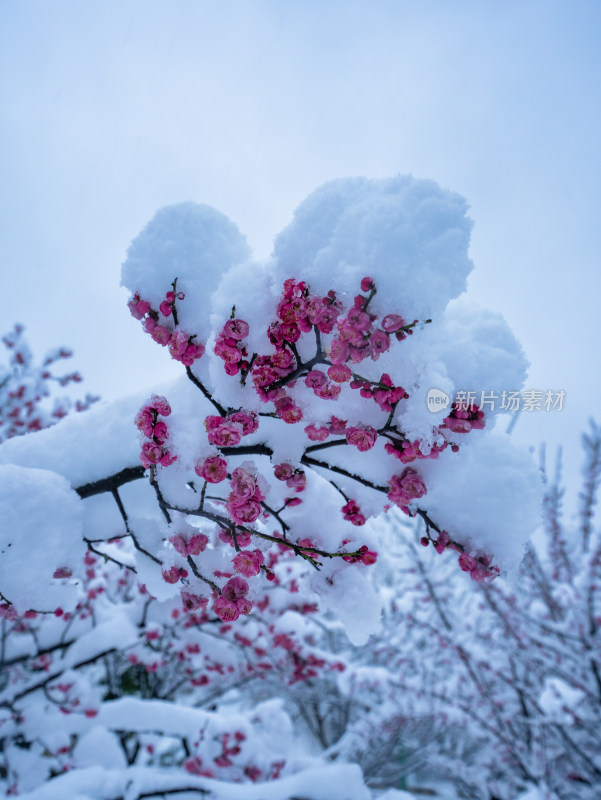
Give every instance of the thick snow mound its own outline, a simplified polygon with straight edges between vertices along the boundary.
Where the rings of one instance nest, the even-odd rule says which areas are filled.
[[[0,466],[0,556],[1,592],[21,613],[29,609],[52,610],[61,605],[68,605],[76,598],[76,587],[53,577],[54,572],[59,566],[74,571],[79,568],[85,552],[85,546],[82,540],[83,516],[83,502],[63,477],[47,470],[24,468],[12,465]]]
[[[210,299],[222,276],[231,267],[250,256],[247,243],[235,224],[219,211],[207,205],[185,202],[160,209],[130,245],[122,271],[122,285],[151,303],[152,308],[158,308],[171,288],[171,282],[177,277],[177,289],[186,294],[186,301],[179,304],[178,311],[182,328],[194,332],[204,340],[209,334]]]
[[[368,275],[376,281],[378,293],[372,308],[381,313],[401,313],[422,319],[442,312],[449,300],[465,291],[467,277],[473,266],[467,254],[472,223],[466,216],[467,202],[458,194],[444,190],[432,181],[417,180],[410,176],[398,176],[390,179],[376,180],[357,178],[334,180],[317,189],[299,206],[290,225],[277,237],[273,254],[276,262],[276,283],[292,276],[306,280],[316,292],[327,292],[334,283],[348,288],[351,298],[357,291],[361,278]]]

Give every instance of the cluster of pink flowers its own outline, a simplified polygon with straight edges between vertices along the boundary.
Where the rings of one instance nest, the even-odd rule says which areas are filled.
[[[140,455],[141,462],[146,469],[154,465],[169,466],[178,458],[168,450],[167,443],[169,432],[166,424],[163,420],[159,420],[159,416],[168,417],[171,413],[171,409],[166,399],[162,396],[153,395],[146,405],[139,411],[136,417],[136,425],[142,434],[149,440],[143,443]]]
[[[137,319],[143,322],[143,328],[152,338],[156,342],[162,346],[167,346],[172,357],[186,366],[190,366],[205,353],[205,348],[203,344],[195,341],[195,335],[186,333],[180,330],[173,330],[160,322],[161,318],[158,312],[153,309],[148,301],[141,298],[137,292],[128,304],[131,314]],[[175,299],[183,300],[185,295],[181,292],[169,291],[159,306],[161,317],[175,316]]]
[[[272,384],[286,377],[292,373],[296,367],[296,361],[291,351],[287,349],[283,349],[269,356],[265,355],[260,355],[255,358],[252,368],[252,378],[255,389],[260,398],[265,402],[276,399],[283,394],[276,389],[268,389]]]
[[[167,583],[174,584],[178,582],[182,579],[188,578],[188,571],[184,568],[179,567],[175,566],[170,567],[162,570],[162,574],[163,580]]]
[[[311,296],[305,282],[289,279],[284,282],[282,296],[278,304],[277,311],[278,320],[271,325],[268,332],[272,343],[278,349],[282,349],[286,341],[292,343],[296,342],[300,337],[302,333],[310,332],[315,325],[321,333],[327,334],[331,333],[334,327],[341,307],[336,301],[335,293],[331,291],[324,297]]]
[[[242,374],[243,385],[249,373],[261,401],[273,403],[276,417],[292,425],[303,420],[303,409],[293,390],[299,381],[321,400],[335,400],[342,394],[345,383],[388,415],[390,422],[378,427],[330,416],[330,421],[308,424],[304,429],[309,440],[322,443],[331,436],[343,437],[329,446],[346,443],[365,453],[375,447],[379,434],[386,439],[385,450],[404,465],[428,458],[437,458],[449,445],[455,452],[459,445],[450,441],[451,435],[484,427],[483,413],[476,407],[463,407],[456,401],[439,429],[441,442],[426,448],[420,440],[409,441],[391,419],[398,403],[410,395],[385,372],[378,381],[355,374],[353,365],[366,359],[377,360],[394,342],[412,334],[415,321],[409,323],[399,314],[387,314],[380,322],[369,306],[377,291],[374,281],[366,276],[351,308],[346,311],[333,290],[325,296],[312,296],[305,282],[286,279],[277,308],[277,316],[266,331],[274,351],[269,355],[254,354],[248,345],[249,323],[232,315],[217,337],[213,353],[223,361],[227,375]],[[274,476],[292,490],[278,513],[265,507],[266,485],[252,464],[246,463],[230,471],[227,460],[245,437],[259,430],[259,416],[252,410],[229,411],[205,417],[206,436],[214,451],[197,460],[194,470],[205,483],[201,503],[205,498],[206,484],[219,484],[229,479],[229,490],[209,499],[225,507],[230,520],[216,531],[216,537],[234,548],[231,572],[214,571],[215,579],[227,581],[221,592],[215,587],[213,608],[221,620],[229,622],[251,611],[246,579],[263,573],[268,580],[280,581],[260,549],[251,550],[253,522],[277,514],[303,501],[298,495],[306,489],[306,473],[288,462],[274,465]],[[169,348],[174,358],[189,366],[204,353],[204,347],[194,343],[195,338],[178,329],[176,301],[184,299],[174,283],[156,311],[136,293],[129,305],[132,313],[156,341]],[[135,418],[139,429],[148,440],[143,444],[141,458],[144,466],[168,465],[176,459],[167,446],[169,431],[161,416],[168,416],[171,410],[165,398],[153,397]],[[411,515],[410,506],[428,492],[424,480],[417,470],[406,466],[401,474],[393,475],[388,482],[387,500]],[[174,534],[170,540],[177,553],[187,559],[202,552],[209,542],[205,534]],[[487,580],[495,571],[487,557],[467,555],[459,545],[460,566],[476,580]],[[344,519],[357,527],[365,524],[366,518],[357,502],[351,499],[341,509]],[[205,613],[206,601],[191,592],[181,591],[184,611]],[[378,555],[364,545],[353,555],[344,555],[345,562],[372,564]],[[163,569],[164,580],[175,583],[187,577],[186,569],[175,566]],[[296,345],[303,335],[315,332],[315,356],[307,356],[306,341]],[[453,545],[444,530],[434,545],[439,552]],[[310,539],[300,539],[302,553],[318,559]],[[321,335],[330,335],[330,344],[322,344]],[[302,387],[300,398],[309,396]],[[283,551],[291,547],[282,541]]]
[[[302,409],[294,402],[290,396],[287,396],[281,387],[278,391],[281,395],[274,401],[274,405],[276,413],[280,419],[289,424],[293,424],[301,421],[303,417]]]
[[[488,582],[494,579],[500,574],[500,570],[496,565],[492,565],[492,559],[489,555],[473,556],[464,552],[459,555],[458,561],[460,568],[464,571],[469,572],[470,578],[476,582]]]
[[[389,442],[385,444],[385,451],[405,464],[411,463],[416,460],[427,459],[437,459],[440,453],[444,451],[450,444],[446,441],[440,444],[432,444],[428,453],[424,453],[421,448],[422,443],[418,440],[411,442],[407,440],[395,440],[395,442]],[[451,449],[455,452],[460,448],[455,444],[451,444]]]
[[[349,500],[341,509],[345,520],[350,521],[353,525],[360,526],[365,524],[366,520],[365,516],[361,512],[360,507],[357,502],[353,500]]]
[[[455,433],[467,433],[473,430],[480,430],[485,427],[484,412],[480,410],[477,405],[465,405],[454,401],[450,415],[445,418],[440,428],[447,428]]]
[[[412,500],[420,498],[427,493],[426,486],[422,478],[417,471],[408,466],[401,474],[392,476],[388,482],[390,486],[388,493],[388,497],[390,501],[400,507],[405,513],[409,513],[408,505]]]
[[[427,546],[432,542],[437,553],[441,554],[447,549],[455,551],[459,553],[458,562],[461,570],[470,574],[470,578],[476,582],[489,582],[495,579],[500,573],[498,566],[492,564],[492,558],[488,555],[472,555],[467,553],[463,547],[452,541],[447,531],[441,530],[435,542],[427,536],[421,537],[421,544]]]
[[[368,566],[374,564],[377,559],[377,552],[369,550],[365,544],[358,549],[359,556],[344,556],[342,557],[345,562],[352,563],[362,563]]]
[[[295,468],[291,465],[287,463],[282,463],[274,466],[274,474],[277,479],[281,481],[285,481],[287,486],[297,492],[301,492],[305,490],[306,486],[306,477],[305,472],[301,469]]]
[[[305,426],[305,432],[310,440],[321,442],[326,440],[331,435],[345,435],[347,422],[332,415],[329,422],[323,425],[316,426],[312,424]]]
[[[205,426],[207,433],[209,443],[221,447],[232,447],[239,444],[243,436],[249,435],[257,430],[259,426],[258,418],[256,412],[240,410],[225,417],[221,416],[207,416],[205,419]]]
[[[216,341],[214,349],[214,353],[224,361],[224,368],[226,373],[231,376],[238,374],[240,371],[245,372],[249,369],[248,353],[247,349],[242,340],[245,339],[249,332],[249,324],[244,320],[232,318],[226,322]]]
[[[328,376],[335,367],[330,367],[327,375],[319,369],[313,369],[309,371],[305,377],[305,384],[309,389],[313,389],[313,393],[322,400],[337,400],[341,390],[338,383],[344,383],[345,378],[337,383],[332,383],[328,380]],[[348,370],[350,379],[350,370],[342,363],[341,367]],[[335,380],[342,376],[337,374]]]
[[[372,398],[380,407],[384,412],[391,413],[400,399],[408,399],[409,395],[402,386],[395,386],[389,374],[384,372],[377,383],[358,378],[353,380],[350,385],[352,389],[358,389],[362,397],[366,399]]]
[[[230,485],[231,491],[227,499],[226,508],[232,520],[239,525],[247,525],[257,520],[262,511],[261,502],[265,496],[259,485],[257,477],[244,467],[238,467],[233,470]]]
[[[354,298],[354,304],[347,312],[344,318],[339,318],[337,322],[338,336],[332,340],[329,351],[330,359],[333,365],[340,365],[349,360],[354,363],[359,363],[366,358],[377,360],[382,352],[386,352],[390,346],[390,335],[384,330],[374,329],[373,324],[378,316],[367,311],[369,303],[375,292],[375,285],[371,278],[366,277],[361,280],[361,290],[369,293],[369,297],[359,294]]]
[[[169,540],[177,552],[185,558],[198,555],[205,550],[209,542],[208,538],[205,534],[199,533],[187,537],[182,534],[175,534],[171,536]]]
[[[249,588],[247,581],[240,577],[235,576],[228,580],[222,589],[220,594],[214,601],[213,608],[218,617],[224,621],[234,621],[241,615],[248,615],[252,609],[252,605],[250,601],[246,596]]]
[[[253,363],[252,370],[253,383],[260,397],[265,401],[283,400],[283,395],[268,387],[291,374],[298,367],[291,347],[303,334],[311,331],[314,325],[321,333],[328,334],[332,332],[341,309],[334,292],[329,292],[326,297],[311,297],[308,288],[304,282],[287,279],[284,284],[282,296],[277,308],[278,319],[269,326],[268,335],[277,352],[269,356],[258,356]],[[340,390],[325,379],[320,391],[320,397],[326,399],[336,397]],[[299,421],[288,414],[286,421]]]

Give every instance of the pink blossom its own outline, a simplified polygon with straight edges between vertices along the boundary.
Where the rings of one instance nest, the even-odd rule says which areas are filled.
[[[242,467],[239,467],[233,470],[230,485],[232,493],[242,502],[252,498],[264,499],[259,490],[257,481],[254,475]]]
[[[169,351],[174,359],[180,360],[184,353],[185,353],[188,346],[188,341],[189,337],[188,334],[181,331],[174,331],[171,336],[171,340],[169,343]]]
[[[307,375],[304,380],[305,384],[308,388],[314,389],[324,385],[327,381],[327,377],[324,373],[318,370],[311,370]]]
[[[227,363],[236,364],[241,360],[243,356],[242,353],[235,344],[229,344],[227,340],[217,339],[214,349],[215,354]]]
[[[376,562],[377,558],[377,552],[368,550],[366,546],[365,549],[362,553],[361,559],[362,563],[366,565],[370,565]],[[364,550],[361,547],[360,550]]]
[[[242,425],[238,423],[225,420],[224,419],[220,426],[208,430],[208,443],[221,447],[232,447],[238,445],[242,436]]]
[[[153,426],[154,418],[150,409],[144,406],[138,413],[135,419],[136,426],[146,437],[151,438],[153,434]]]
[[[407,467],[401,474],[393,476],[388,482],[391,488],[388,493],[388,498],[394,503],[402,508],[407,506],[412,500],[417,499],[425,495],[427,491],[425,484],[418,472],[411,467]]]
[[[359,328],[345,320],[338,323],[339,334],[340,340],[349,345],[359,346],[363,341],[363,331]]]
[[[261,566],[264,562],[264,555],[259,549],[255,549],[253,552],[244,550],[236,554],[233,559],[234,570],[246,578],[254,576],[260,573]]]
[[[227,477],[227,461],[223,458],[219,456],[213,456],[208,458],[198,460],[195,467],[195,473],[208,482],[214,484],[219,483]]]
[[[244,597],[236,601],[236,605],[240,615],[247,615],[251,612],[252,608],[252,604],[248,598]]]
[[[394,332],[405,326],[406,324],[405,320],[401,316],[397,314],[388,314],[382,321],[382,327],[385,332],[388,333]]]
[[[439,535],[434,545],[436,552],[440,554],[446,549],[450,541],[450,537],[448,533],[444,530],[442,530]]]
[[[352,376],[351,369],[345,364],[334,364],[328,368],[327,374],[330,379],[338,383],[344,383],[350,380]]]
[[[353,500],[349,500],[341,509],[346,520],[357,526],[365,525],[366,520],[365,516],[361,513],[360,508],[357,502]]]
[[[241,410],[230,415],[227,420],[242,425],[242,436],[246,436],[255,432],[259,427],[259,423],[257,415],[254,411],[249,411]]]
[[[154,341],[162,346],[167,346],[171,339],[171,331],[167,328],[161,325],[156,324],[151,331],[151,336]]]
[[[167,440],[168,436],[168,429],[166,424],[162,421],[157,421],[154,425],[154,427],[152,431],[152,435],[158,444],[163,444]]]
[[[356,307],[350,309],[347,314],[347,319],[351,326],[353,326],[361,331],[368,331],[371,326],[371,320],[369,314],[362,310]]]
[[[279,332],[283,339],[289,342],[294,343],[299,339],[301,335],[301,331],[299,327],[296,323],[284,323],[279,326]]]
[[[68,578],[72,577],[72,570],[67,567],[59,567],[54,571],[53,578],[58,579],[64,578]]]
[[[169,344],[169,351],[173,358],[181,362],[186,366],[190,366],[193,362],[204,354],[206,348],[200,343],[195,343],[192,341],[194,337],[178,329],[172,335]]]
[[[234,621],[239,618],[240,613],[236,604],[233,600],[228,600],[222,595],[215,599],[213,606],[213,608],[217,616],[224,621]]]
[[[321,442],[326,440],[330,436],[330,431],[327,427],[323,426],[318,427],[312,424],[305,426],[305,432],[310,440],[315,441]]]
[[[173,584],[177,583],[180,579],[187,577],[188,573],[185,569],[173,566],[167,569],[163,569],[162,572],[163,580],[168,583]]]
[[[292,476],[294,472],[294,468],[290,464],[282,463],[274,466],[274,471],[275,477],[279,480],[283,481],[287,480]]]
[[[169,540],[173,545],[176,551],[186,558],[189,555],[198,555],[205,550],[209,540],[207,536],[203,534],[194,534],[188,539],[181,534],[174,534]]]
[[[287,349],[275,353],[271,356],[270,361],[271,365],[276,371],[276,373],[282,377],[288,374],[293,370],[295,365],[293,361],[293,357],[291,351]]]
[[[164,452],[163,447],[152,442],[144,442],[141,449],[140,458],[141,462],[145,468],[149,468],[151,465],[158,464],[163,456]]]
[[[390,338],[388,334],[380,330],[375,330],[370,337],[370,350],[372,359],[377,360],[381,354],[387,351],[390,346]]]
[[[293,424],[302,420],[303,415],[301,409],[295,405],[291,398],[286,396],[275,401],[274,403],[276,412],[283,421],[289,424]]]
[[[360,287],[363,292],[368,292],[372,290],[375,286],[374,282],[372,278],[366,276],[361,280]]]
[[[298,470],[286,480],[286,484],[289,488],[293,488],[297,492],[302,492],[306,487],[306,475],[302,470]]]
[[[248,323],[240,319],[231,319],[226,322],[223,328],[223,336],[237,340],[245,339],[249,332],[249,327]]]
[[[338,435],[344,434],[346,430],[347,420],[343,420],[333,416],[330,419],[329,427],[331,433]]]
[[[241,531],[236,533],[235,539],[230,530],[221,529],[218,535],[220,540],[225,543],[230,545],[232,547],[236,547],[236,542],[239,547],[245,548],[251,544],[252,538],[250,534]]]
[[[185,591],[181,591],[182,604],[184,609],[190,611],[195,611],[207,606],[207,599]]]
[[[251,499],[240,504],[229,501],[226,503],[226,507],[231,517],[236,524],[245,525],[256,521],[261,513],[261,507],[259,502]]]
[[[339,338],[334,338],[331,343],[329,350],[329,357],[332,364],[340,364],[345,362],[349,356],[349,346],[347,342]]]
[[[221,596],[228,600],[233,600],[235,601],[244,597],[247,595],[249,587],[247,581],[240,577],[235,576],[227,581],[222,590],[222,594]]]
[[[349,427],[346,431],[346,438],[348,443],[356,447],[359,451],[364,452],[370,450],[375,444],[377,437],[377,431],[371,427],[367,426],[360,427]]]
[[[163,316],[168,317],[172,314],[172,307],[170,303],[165,300],[160,303],[159,308],[160,311]]]
[[[146,300],[141,300],[137,292],[132,299],[128,302],[128,306],[132,315],[135,319],[140,320],[146,315],[150,308],[150,304]]]
[[[213,430],[220,427],[225,421],[225,417],[212,415],[210,415],[205,418],[204,424],[207,431]]]
[[[337,384],[327,384],[314,390],[314,392],[319,398],[324,399],[329,399],[336,400],[340,394],[341,390],[341,386]]]
[[[157,413],[165,417],[171,415],[171,408],[168,402],[164,396],[152,395],[150,399],[146,405],[150,408],[156,410]]]
[[[452,410],[450,415],[446,417],[440,428],[447,428],[456,433],[467,433],[474,429],[483,429],[485,426],[484,414],[477,405],[471,405],[468,407],[464,407],[459,404],[454,402],[452,405]]]

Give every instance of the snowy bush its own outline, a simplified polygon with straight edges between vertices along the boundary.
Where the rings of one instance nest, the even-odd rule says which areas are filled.
[[[54,388],[81,382],[82,378],[77,371],[57,376],[50,370],[53,364],[72,357],[71,351],[63,347],[48,352],[40,365],[36,365],[24,335],[24,326],[15,324],[13,331],[2,336],[2,343],[10,356],[7,364],[0,364],[0,442],[16,436],[41,430],[54,424],[65,416],[74,405],[76,412],[85,410],[99,399],[88,394],[83,401],[78,400],[73,404],[69,397],[55,397],[52,406],[46,400],[54,395]]]
[[[583,439],[585,455],[579,524],[562,520],[560,475],[546,485],[544,526],[523,561],[517,583],[500,580],[488,585],[468,585],[459,580],[450,563],[429,544],[422,524],[408,537],[410,525],[397,517],[390,520],[387,564],[380,564],[382,592],[387,597],[382,632],[352,658],[356,675],[362,675],[361,704],[355,708],[355,717],[329,754],[360,763],[371,786],[398,784],[408,775],[452,784],[460,797],[511,800],[526,794],[537,800],[587,800],[598,797],[601,774],[598,733],[601,725],[601,534],[593,516],[601,474],[601,431],[595,424]]]

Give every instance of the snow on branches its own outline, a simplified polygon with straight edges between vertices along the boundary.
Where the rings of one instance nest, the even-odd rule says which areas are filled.
[[[263,581],[273,581],[272,556],[285,551],[300,563],[299,575],[323,605],[338,614],[353,641],[363,642],[379,622],[379,600],[368,575],[379,549],[377,532],[370,520],[392,505],[426,522],[426,536],[440,550],[456,550],[460,567],[478,581],[489,581],[502,569],[516,569],[524,543],[538,521],[539,480],[529,458],[493,432],[495,413],[459,402],[460,391],[520,389],[527,362],[502,318],[459,300],[472,264],[467,255],[470,226],[464,200],[430,182],[401,177],[382,181],[355,179],[331,182],[311,195],[276,241],[272,259],[263,263],[250,262],[247,244],[234,224],[214,209],[188,202],[160,210],[132,244],[123,268],[123,284],[131,291],[129,310],[156,343],[182,364],[187,379],[129,411],[141,438],[134,458],[131,429],[105,409],[100,443],[91,416],[86,431],[78,425],[77,448],[63,426],[62,469],[83,499],[111,498],[117,505],[122,531],[133,544],[139,581],[158,599],[180,597],[183,608],[208,608],[225,623],[248,616],[257,604]],[[52,468],[47,454],[36,460],[31,449],[4,448],[0,458],[22,465]],[[426,401],[432,389],[448,397],[448,403],[432,410]]]

